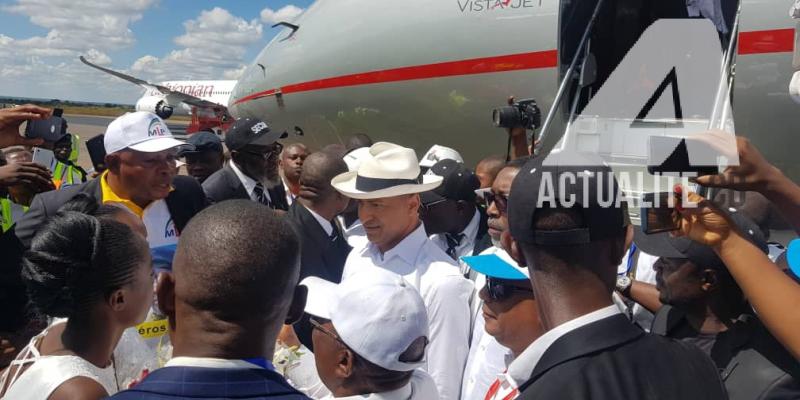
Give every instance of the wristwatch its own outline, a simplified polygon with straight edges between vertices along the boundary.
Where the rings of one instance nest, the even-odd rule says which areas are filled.
[[[631,278],[626,275],[618,276],[616,283],[616,290],[626,297],[628,297],[630,288],[632,284]]]

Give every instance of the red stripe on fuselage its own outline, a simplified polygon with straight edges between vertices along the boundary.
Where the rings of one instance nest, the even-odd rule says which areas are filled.
[[[558,54],[556,50],[543,51],[473,59],[404,67],[346,75],[287,85],[278,89],[272,89],[245,96],[236,101],[234,105],[264,97],[272,96],[278,93],[286,94],[325,89],[372,84],[465,75],[547,68],[555,68],[558,64]],[[742,55],[793,52],[794,47],[794,29],[740,32],[738,54]]]
[[[738,54],[743,55],[790,52],[794,51],[794,36],[795,30],[791,28],[785,29],[759,31],[743,32],[739,34]]]
[[[274,89],[252,94],[238,100],[233,104],[237,104],[262,97],[274,95],[279,92],[285,94],[332,88],[433,78],[533,69],[557,67],[557,50],[543,51],[473,59],[404,67],[346,75],[287,85],[279,89]]]

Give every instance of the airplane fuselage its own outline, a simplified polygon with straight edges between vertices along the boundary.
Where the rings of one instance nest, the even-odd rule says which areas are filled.
[[[251,116],[266,119],[274,128],[292,132],[296,126],[306,132],[303,140],[319,146],[342,141],[354,133],[366,132],[376,139],[394,141],[424,152],[432,143],[458,148],[470,164],[491,153],[504,154],[506,142],[504,132],[491,125],[491,110],[505,104],[506,97],[535,98],[545,114],[549,109],[571,57],[563,47],[570,36],[581,36],[580,28],[566,27],[570,16],[564,13],[574,2],[547,0],[471,0],[372,2],[365,0],[317,0],[295,23],[300,27],[295,33],[286,28],[271,41],[241,77],[228,104],[233,117]],[[742,0],[741,5],[740,31],[732,105],[737,133],[749,136],[775,163],[795,177],[800,176],[800,168],[793,158],[800,141],[794,131],[800,122],[800,116],[788,93],[794,45],[794,21],[788,17],[784,0]],[[607,19],[603,28],[617,35],[625,29]],[[650,5],[654,9],[670,2],[655,2]],[[563,111],[556,126],[565,124]],[[594,38],[596,48],[603,43]]]

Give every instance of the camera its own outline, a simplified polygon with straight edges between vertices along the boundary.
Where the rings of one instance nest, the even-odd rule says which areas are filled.
[[[522,127],[529,130],[533,130],[537,128],[541,125],[541,111],[534,99],[524,99],[507,106],[501,107],[494,110],[492,116],[494,126],[502,128],[513,128]]]

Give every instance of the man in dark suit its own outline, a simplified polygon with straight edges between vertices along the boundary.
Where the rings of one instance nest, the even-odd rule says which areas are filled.
[[[428,173],[443,177],[442,185],[431,191],[421,194],[422,208],[421,217],[431,240],[455,260],[459,261],[461,257],[478,255],[484,250],[491,246],[491,241],[487,234],[488,229],[486,212],[476,205],[476,191],[481,183],[475,174],[461,163],[451,159],[444,159],[433,165]]]
[[[203,183],[203,189],[211,203],[217,203],[225,200],[236,199],[249,199],[268,206],[273,209],[288,210],[288,204],[285,191],[279,173],[279,158],[283,146],[276,140],[286,137],[285,133],[272,131],[265,122],[250,118],[236,120],[225,136],[225,142],[232,159],[222,168],[207,178]]]
[[[694,346],[645,332],[631,323],[612,302],[611,294],[615,286],[616,271],[624,252],[625,220],[618,187],[612,171],[595,157],[562,154],[547,156],[547,165],[543,164],[545,157],[537,157],[526,163],[514,180],[508,203],[510,234],[503,234],[504,244],[522,264],[528,265],[543,327],[545,332],[508,366],[508,384],[518,388],[521,399],[726,399],[726,394],[715,365],[704,353]]]
[[[117,393],[112,399],[190,399],[215,398],[304,400],[308,398],[293,388],[274,368],[271,362],[278,333],[285,321],[291,323],[302,312],[305,302],[305,290],[296,290],[299,272],[299,242],[291,227],[271,210],[248,200],[233,200],[214,205],[196,216],[186,228],[176,251],[172,274],[160,274],[157,286],[158,306],[168,317],[170,339],[174,347],[173,357],[163,368],[153,371],[132,389]]]
[[[315,276],[337,284],[341,281],[344,264],[351,249],[337,225],[336,217],[348,207],[349,198],[334,190],[330,183],[332,178],[349,170],[343,159],[327,152],[318,152],[310,155],[305,161],[299,182],[300,186],[299,196],[290,208],[286,217],[293,226],[300,240],[301,247],[300,280],[310,276]],[[312,328],[307,316],[295,325],[295,330],[301,342],[312,350],[311,336]]]

